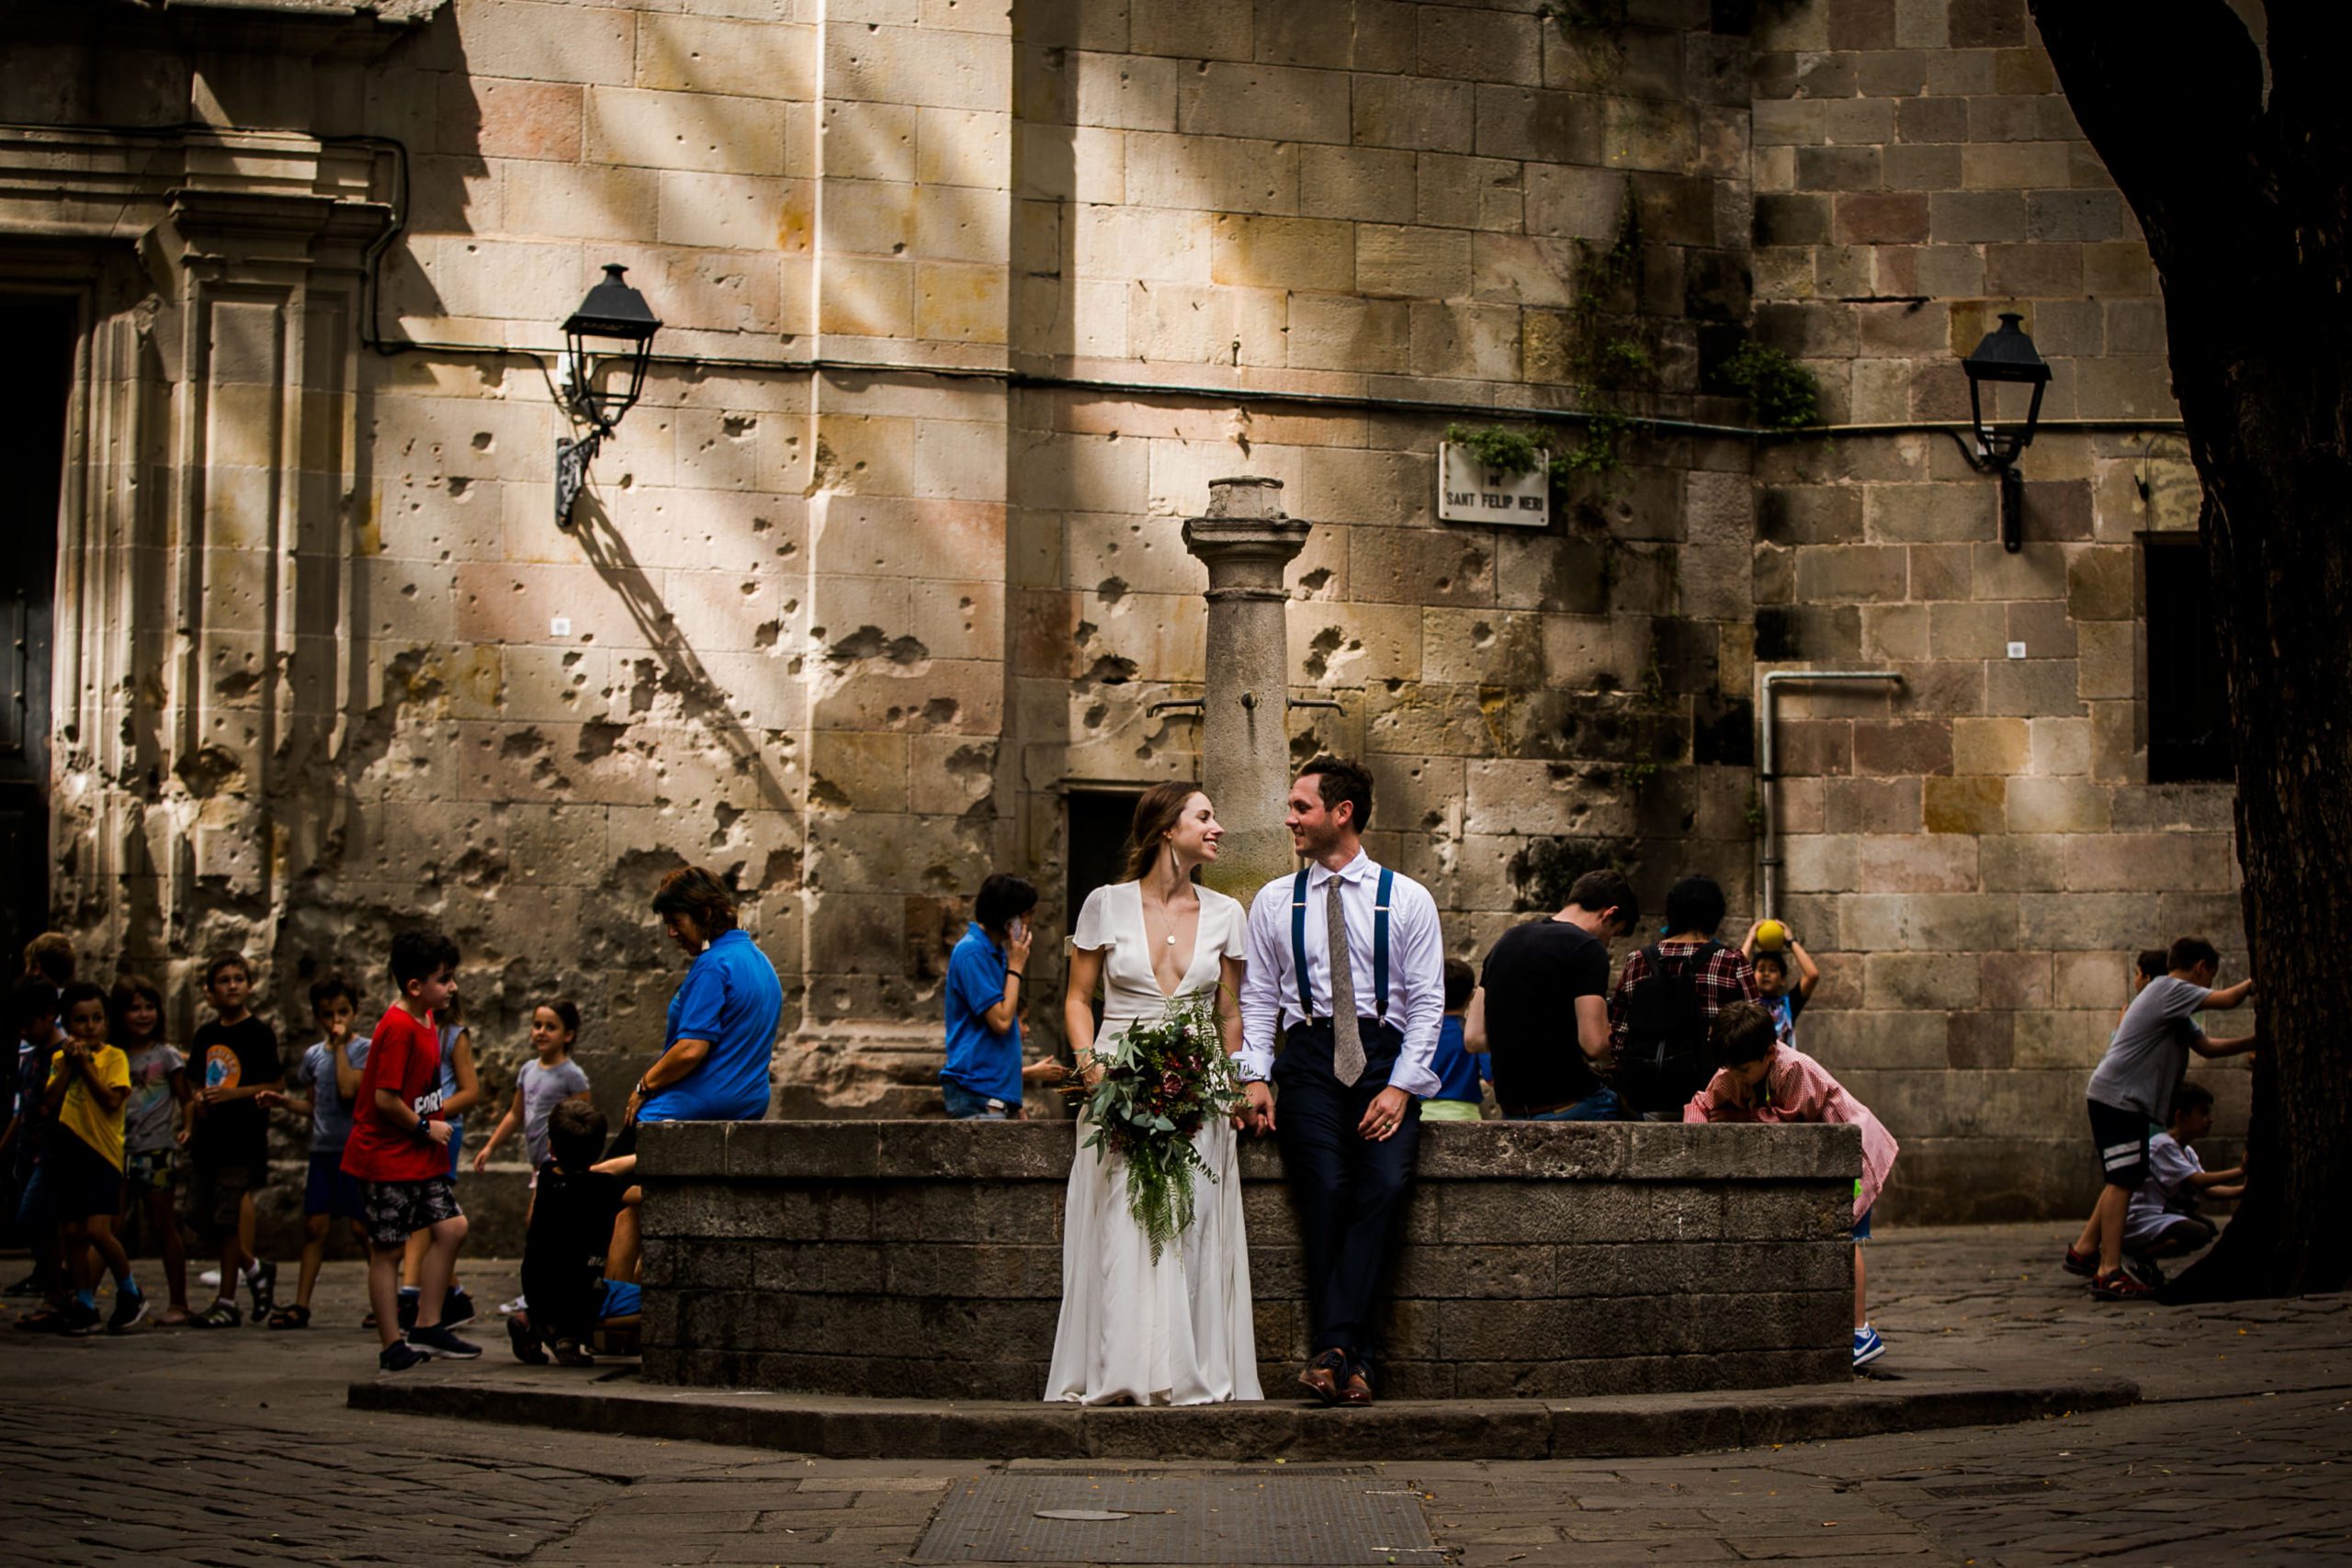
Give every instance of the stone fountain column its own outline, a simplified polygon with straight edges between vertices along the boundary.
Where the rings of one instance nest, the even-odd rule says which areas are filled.
[[[1201,743],[1204,784],[1227,831],[1216,863],[1203,873],[1206,884],[1247,902],[1261,885],[1296,867],[1283,817],[1292,774],[1287,736],[1288,658],[1284,569],[1302,550],[1312,525],[1283,514],[1279,479],[1247,476],[1212,480],[1206,515],[1187,519],[1182,533],[1187,548],[1208,569],[1207,653]]]

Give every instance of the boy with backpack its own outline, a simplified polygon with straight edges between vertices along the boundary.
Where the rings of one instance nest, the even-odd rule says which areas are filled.
[[[1664,939],[1628,956],[1609,1004],[1615,1071],[1611,1081],[1631,1119],[1679,1122],[1685,1105],[1709,1083],[1713,1072],[1709,1055],[1710,1032],[1716,1014],[1731,1003],[1760,1001],[1754,969],[1746,953],[1714,940],[1727,908],[1721,886],[1711,877],[1692,874],[1676,883],[1667,897]]]

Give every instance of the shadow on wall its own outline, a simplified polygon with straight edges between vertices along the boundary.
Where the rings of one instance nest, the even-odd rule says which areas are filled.
[[[679,699],[683,716],[702,726],[728,753],[737,772],[752,779],[766,808],[788,813],[797,809],[792,797],[766,762],[756,739],[727,701],[724,692],[676,625],[676,621],[596,496],[584,491],[575,508],[572,532],[591,567],[620,600],[661,667],[662,689]]]

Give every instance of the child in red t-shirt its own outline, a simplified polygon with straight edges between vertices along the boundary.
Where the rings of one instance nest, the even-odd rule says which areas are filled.
[[[439,1040],[432,1014],[455,997],[458,948],[438,931],[400,932],[391,942],[390,964],[398,996],[377,1027],[354,1105],[354,1119],[341,1169],[362,1181],[369,1244],[368,1291],[381,1340],[380,1369],[402,1371],[427,1358],[472,1359],[481,1349],[439,1325],[443,1302],[468,1225],[455,1197],[448,1150],[450,1125],[440,1114]],[[401,1258],[411,1233],[429,1232],[416,1324],[402,1339],[397,1313]]]

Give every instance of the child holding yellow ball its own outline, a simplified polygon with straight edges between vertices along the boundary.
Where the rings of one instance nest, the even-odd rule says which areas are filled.
[[[1820,971],[1783,921],[1768,918],[1755,923],[1741,946],[1752,964],[1763,1006],[1772,1017],[1778,1043],[1794,1049],[1794,1023],[1819,984]]]

